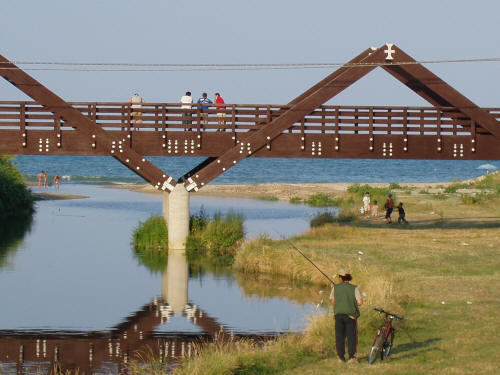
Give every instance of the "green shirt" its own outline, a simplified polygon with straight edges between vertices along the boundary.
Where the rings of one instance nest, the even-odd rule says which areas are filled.
[[[342,283],[338,284],[333,287],[331,295],[334,299],[334,314],[345,314],[355,318],[357,318],[361,315],[358,307],[358,299],[361,299],[359,290],[356,285],[353,285],[347,282]]]

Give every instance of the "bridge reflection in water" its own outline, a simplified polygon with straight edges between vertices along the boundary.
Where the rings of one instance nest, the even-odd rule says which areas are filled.
[[[270,337],[268,333],[261,335],[229,332],[225,330],[224,325],[208,314],[199,305],[189,302],[188,293],[189,269],[184,251],[175,250],[169,252],[168,266],[162,275],[162,297],[154,299],[114,328],[107,332],[37,331],[0,331],[0,373],[4,375],[9,374],[35,373],[40,374],[49,373],[56,366],[63,371],[77,369],[81,373],[89,374],[94,373],[118,374],[126,372],[130,362],[151,354],[159,358],[165,365],[176,362],[195,353],[196,345],[208,341],[238,337],[248,337],[259,339]],[[183,334],[154,332],[158,327],[165,324],[174,316],[182,316],[200,329],[203,333]]]

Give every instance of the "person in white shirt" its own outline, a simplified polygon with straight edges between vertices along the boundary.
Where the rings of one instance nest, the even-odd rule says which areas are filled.
[[[192,116],[191,112],[193,100],[191,93],[191,92],[187,91],[183,97],[182,95],[180,102],[181,102],[182,116],[185,117],[190,117]],[[186,125],[189,125],[193,122],[190,120],[183,120],[182,123]],[[189,130],[186,126],[185,131]]]

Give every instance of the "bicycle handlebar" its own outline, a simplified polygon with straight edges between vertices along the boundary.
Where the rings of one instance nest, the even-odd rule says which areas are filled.
[[[404,320],[404,317],[397,316],[396,314],[390,313],[379,308],[380,307],[376,307],[373,309],[381,314],[383,313],[385,314],[391,318],[395,318],[397,320]]]

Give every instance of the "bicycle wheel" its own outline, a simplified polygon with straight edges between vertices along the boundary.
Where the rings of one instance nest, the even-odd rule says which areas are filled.
[[[385,330],[380,329],[377,333],[373,346],[371,347],[368,359],[369,364],[373,364],[376,360],[378,356],[382,354],[383,345],[385,337]]]
[[[382,351],[382,360],[385,360],[390,355],[393,345],[394,338],[395,334],[395,330],[393,329],[392,328],[387,337],[387,339],[384,343]]]

